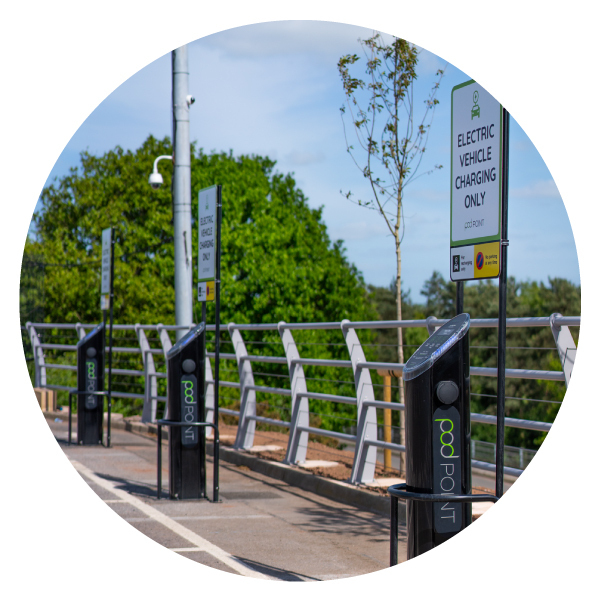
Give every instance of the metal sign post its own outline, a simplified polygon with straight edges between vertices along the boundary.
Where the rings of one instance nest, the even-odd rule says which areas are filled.
[[[457,283],[456,314],[463,313],[464,281],[494,278],[499,278],[498,380],[497,403],[496,493],[499,498],[503,492],[505,393],[507,259],[508,161],[509,113],[474,79],[453,87],[452,94],[451,188],[450,267],[450,279]]]
[[[506,325],[507,303],[507,260],[508,238],[507,230],[508,214],[508,202],[509,130],[510,114],[503,108],[503,118],[502,122],[503,134],[502,187],[502,228],[501,251],[501,262],[502,266],[499,284],[499,316],[498,339],[498,380],[497,403],[497,432],[496,455],[496,495],[499,499],[503,494],[504,443],[505,439],[505,376],[506,354]]]
[[[218,428],[219,410],[219,379],[220,345],[220,279],[222,206],[220,185],[216,185],[199,191],[198,208],[198,301],[202,302],[202,321],[206,323],[206,301],[215,301],[215,362],[214,385],[214,425]],[[216,427],[213,442],[213,459],[217,466],[219,459],[219,441]],[[218,501],[218,481],[213,481],[214,488],[213,501]],[[218,477],[218,468],[215,472]]]
[[[106,312],[108,308],[110,314],[109,337],[108,372],[107,401],[108,418],[107,426],[107,447],[111,446],[111,417],[112,397],[111,393],[112,387],[112,358],[113,336],[113,314],[114,292],[114,244],[115,242],[112,228],[107,228],[102,231],[102,262],[101,285],[101,308],[103,312],[103,323],[106,326]],[[106,327],[104,328],[104,334],[105,336]]]

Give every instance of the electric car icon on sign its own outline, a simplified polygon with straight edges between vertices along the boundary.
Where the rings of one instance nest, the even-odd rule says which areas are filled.
[[[479,93],[476,89],[473,94],[473,99],[474,105],[471,110],[471,117],[472,121],[476,115],[479,119],[480,117],[480,108],[478,104],[477,104],[479,97]]]

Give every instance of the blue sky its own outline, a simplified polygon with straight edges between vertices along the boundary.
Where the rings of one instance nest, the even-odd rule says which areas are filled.
[[[388,285],[395,275],[394,243],[380,215],[350,203],[339,192],[352,190],[356,197],[369,198],[369,188],[346,152],[339,109],[345,99],[336,65],[340,55],[362,52],[356,39],[368,37],[372,30],[328,22],[300,21],[250,25],[211,35],[189,44],[190,93],[197,99],[190,112],[191,139],[206,151],[233,150],[234,154],[263,154],[277,161],[278,171],[295,173],[295,179],[313,207],[324,206],[323,216],[331,238],[344,240],[348,258],[359,268],[368,284]],[[521,280],[547,281],[547,277],[563,277],[579,284],[579,272],[573,235],[563,202],[545,163],[523,130],[512,118],[510,145],[509,234],[509,274]],[[449,64],[438,94],[439,101],[421,173],[438,163],[445,168],[420,178],[406,190],[405,202],[406,232],[402,246],[403,260],[403,289],[410,289],[413,300],[419,301],[422,284],[437,269],[448,279],[449,229],[450,95],[453,86],[471,77]],[[168,53],[147,66],[122,84],[93,111],[63,150],[47,180],[67,174],[68,168],[77,164],[81,150],[101,154],[117,145],[135,150],[150,133],[157,137],[171,136],[171,61]],[[422,49],[415,96],[424,98],[438,69],[446,66],[446,61]]]

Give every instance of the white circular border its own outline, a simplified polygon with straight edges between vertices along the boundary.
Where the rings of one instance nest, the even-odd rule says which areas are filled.
[[[570,501],[568,491],[596,491],[591,461],[594,390],[592,382],[594,351],[589,341],[598,326],[590,321],[591,301],[597,290],[593,237],[595,193],[597,120],[592,113],[597,84],[592,66],[595,20],[587,2],[571,2],[568,9],[554,12],[548,2],[427,2],[380,2],[368,6],[355,2],[304,2],[300,8],[281,2],[228,2],[209,9],[205,3],[182,1],[169,3],[114,0],[90,4],[59,0],[52,3],[31,2],[5,9],[2,43],[2,171],[4,175],[2,252],[3,256],[2,368],[4,419],[0,440],[4,468],[1,498],[5,576],[1,585],[23,597],[32,592],[76,594],[92,598],[140,595],[170,597],[218,593],[230,597],[243,594],[301,596],[307,584],[261,582],[224,574],[186,560],[148,540],[112,513],[76,475],[48,430],[35,402],[23,361],[18,323],[18,288],[21,257],[29,221],[45,179],[66,143],[91,111],[125,79],[172,48],[217,31],[255,22],[292,19],[335,21],[375,28],[407,39],[443,57],[481,83],[515,116],[546,162],[565,202],[577,245],[581,273],[583,327],[573,379],[562,409],[540,454],[497,507],[447,544],[406,564],[361,577],[309,585],[309,594],[356,597],[376,594],[454,598],[476,594],[517,596],[582,592],[594,584],[591,547],[598,529],[591,502]]]

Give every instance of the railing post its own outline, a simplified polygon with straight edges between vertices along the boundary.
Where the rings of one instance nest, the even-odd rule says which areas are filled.
[[[144,401],[141,421],[144,423],[155,422],[157,410],[157,385],[155,365],[150,346],[144,331],[139,323],[134,325],[141,351],[144,370]]]
[[[86,333],[85,329],[82,324],[78,322],[78,323],[75,324],[76,331],[79,338],[79,340],[81,340],[85,337]]]
[[[440,326],[435,325],[434,322],[438,319],[434,316],[430,316],[426,318],[426,320],[428,335],[431,336]]]
[[[238,429],[234,446],[235,450],[249,449],[253,446],[256,421],[250,417],[256,416],[256,395],[254,390],[248,389],[248,386],[254,386],[254,380],[250,361],[246,359],[248,355],[243,339],[240,332],[234,323],[230,323],[227,327],[231,338],[237,362],[240,382],[240,405]]]
[[[384,421],[383,436],[385,442],[392,442],[392,413],[391,409],[384,409]],[[383,378],[384,382],[384,401],[391,403],[392,398],[391,389],[391,376],[386,374]],[[384,449],[384,467],[387,471],[392,469],[392,453],[390,449]],[[402,439],[399,443],[403,443]]]
[[[30,338],[34,360],[35,371],[35,375],[34,379],[35,383],[34,387],[45,387],[47,383],[45,361],[43,350],[41,347],[38,334],[33,323],[27,321],[26,325]]]
[[[214,423],[214,382],[211,364],[208,354],[205,359],[205,414],[204,421]],[[214,431],[212,433],[214,436]]]
[[[566,388],[569,385],[577,350],[575,343],[568,327],[555,324],[555,320],[563,315],[559,313],[553,313],[550,317],[550,323],[552,332],[557,348],[565,379]]]
[[[357,432],[354,459],[350,480],[353,484],[370,482],[374,481],[377,453],[377,447],[364,443],[370,440],[377,440],[377,428],[376,409],[372,407],[364,407],[362,402],[374,400],[373,386],[369,370],[356,366],[367,361],[355,330],[351,328],[350,320],[342,320],[341,327],[350,356],[354,375],[357,401]]]
[[[158,333],[162,348],[165,361],[166,368],[168,373],[168,369],[167,352],[172,348],[172,343],[167,331],[164,329],[164,325],[160,323],[155,327]],[[168,400],[165,404],[165,409],[163,412],[163,419],[169,419],[168,408]]]
[[[307,389],[303,366],[296,362],[300,356],[291,331],[285,327],[286,323],[282,320],[277,327],[282,340],[288,365],[291,388],[291,421],[288,446],[284,463],[289,464],[305,463],[308,444],[308,432],[299,430],[298,426],[309,426],[309,399],[298,394],[307,393]]]

